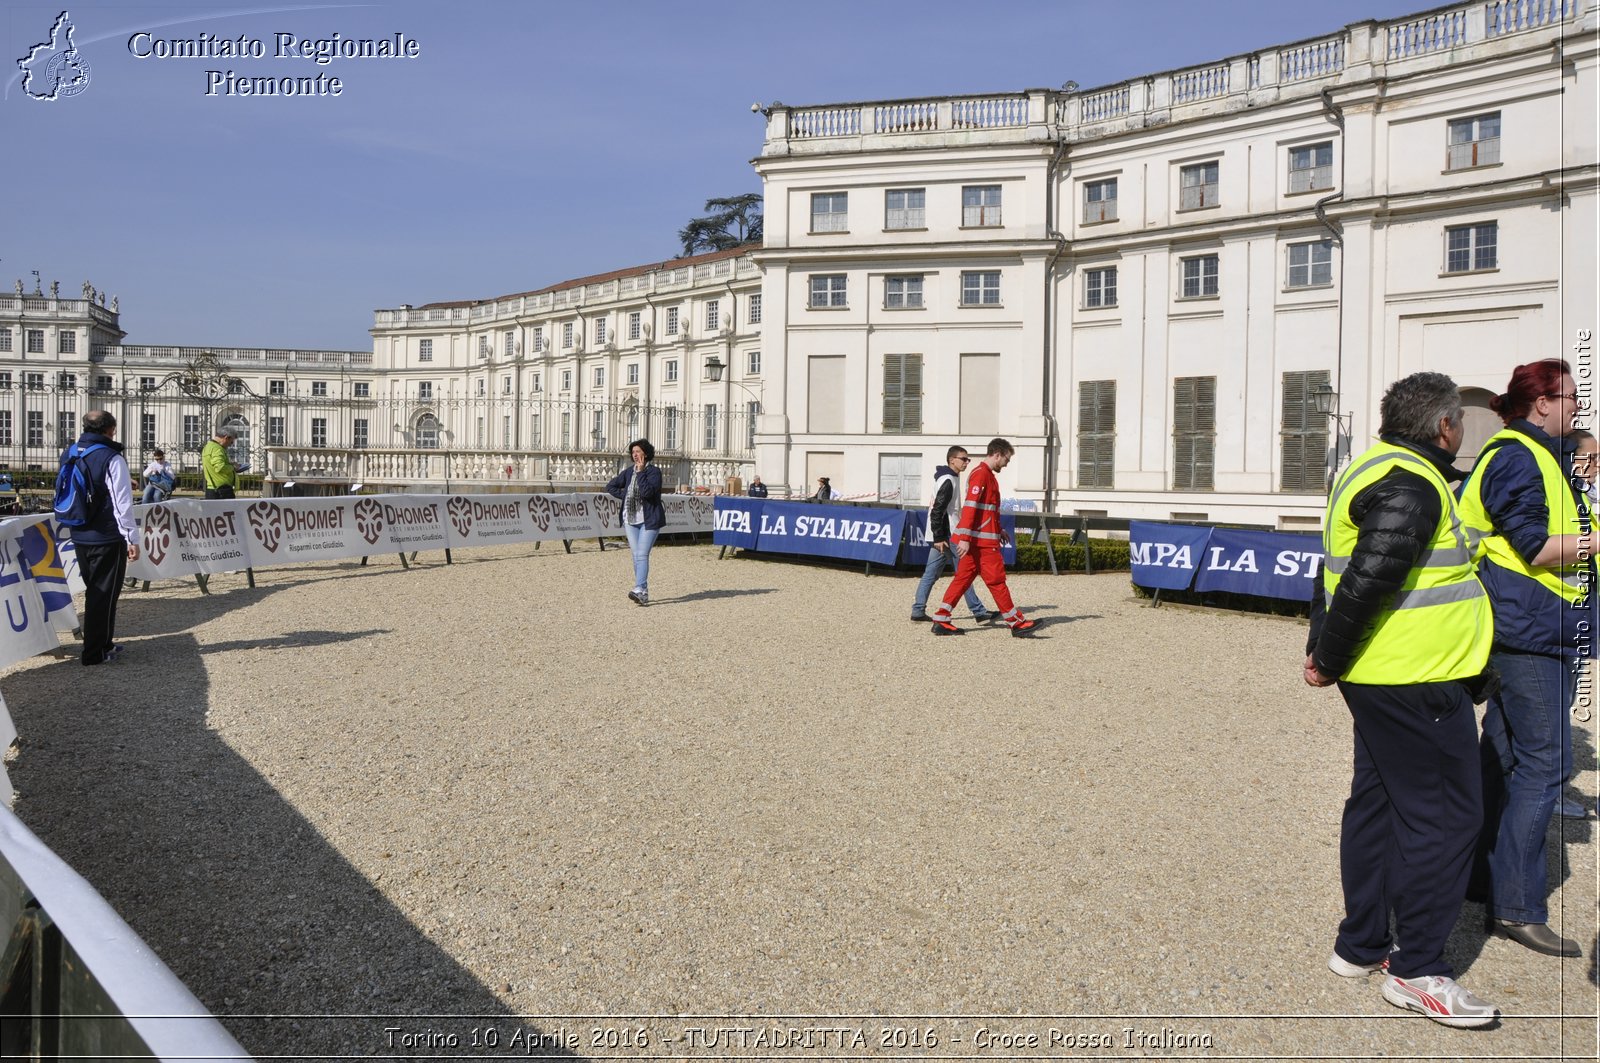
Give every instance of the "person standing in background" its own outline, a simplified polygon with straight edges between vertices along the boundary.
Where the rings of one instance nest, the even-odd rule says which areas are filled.
[[[140,531],[133,517],[131,477],[122,444],[113,440],[118,422],[109,411],[92,410],[82,418],[83,432],[75,446],[85,479],[91,485],[86,523],[69,529],[85,588],[85,606],[82,620],[83,644],[80,661],[86,667],[112,662],[122,651],[114,642],[116,612],[128,561],[139,559]],[[66,465],[71,450],[62,454],[61,465]]]
[[[627,596],[640,606],[648,605],[648,582],[651,551],[666,520],[661,500],[662,477],[659,468],[651,464],[656,450],[647,439],[642,438],[631,442],[628,449],[633,462],[607,484],[606,491],[623,503],[621,516],[632,554],[634,570],[634,586]]]
[[[236,431],[229,426],[225,425],[218,429],[212,439],[206,443],[201,452],[201,464],[205,499],[234,499],[239,468],[232,462],[227,449],[233,445],[237,437]]]

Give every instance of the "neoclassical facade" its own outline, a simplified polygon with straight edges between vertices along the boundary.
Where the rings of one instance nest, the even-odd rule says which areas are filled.
[[[1329,469],[1372,440],[1385,385],[1416,369],[1446,371],[1462,386],[1470,414],[1466,461],[1497,424],[1484,405],[1518,362],[1562,353],[1580,363],[1579,381],[1592,399],[1596,277],[1596,15],[1592,0],[1507,0],[1448,8],[1095,89],[766,109],[768,130],[757,166],[765,185],[766,362],[774,368],[756,463],[768,483],[801,485],[825,474],[849,491],[916,497],[950,441],[975,446],[998,434],[1018,445],[1007,488],[1050,509],[1083,514],[1316,526]]]

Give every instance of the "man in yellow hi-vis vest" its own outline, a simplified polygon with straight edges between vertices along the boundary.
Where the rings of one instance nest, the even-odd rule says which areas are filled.
[[[1342,821],[1340,859],[1346,912],[1327,966],[1339,975],[1355,978],[1381,971],[1384,999],[1450,1026],[1473,1027],[1492,1023],[1499,1012],[1455,982],[1442,953],[1464,899],[1483,808],[1473,701],[1485,685],[1494,623],[1449,483],[1461,475],[1451,465],[1462,439],[1462,406],[1456,384],[1441,373],[1418,373],[1393,383],[1381,402],[1380,442],[1352,462],[1332,487],[1325,523],[1321,594],[1315,597],[1303,679],[1314,688],[1338,684],[1354,721],[1354,774]]]

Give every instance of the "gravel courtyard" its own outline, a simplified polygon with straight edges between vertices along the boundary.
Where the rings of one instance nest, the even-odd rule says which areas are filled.
[[[1301,684],[1303,622],[1176,608],[1151,609],[1131,596],[1127,574],[1012,577],[1013,593],[1042,629],[1031,641],[977,626],[956,640],[907,622],[913,577],[717,554],[706,544],[657,549],[648,609],[631,604],[628,554],[589,542],[564,555],[558,544],[424,556],[419,565],[332,563],[215,578],[209,597],[176,580],[122,598],[123,662],[85,671],[70,657],[39,657],[0,676],[21,740],[10,766],[20,818],[93,883],[252,1053],[274,1057],[521,1055],[526,1044],[577,1056],[1196,1056],[1214,1058],[1596,1058],[1595,823],[1559,822],[1552,923],[1584,944],[1584,958],[1559,962],[1482,933],[1482,907],[1467,904],[1450,948],[1461,981],[1508,1016],[1490,1031],[1448,1030],[1384,1003],[1376,981],[1344,981],[1324,968],[1340,914],[1336,834],[1350,763],[1350,720],[1337,694]],[[1581,790],[1595,794],[1595,721],[1574,729]],[[842,1030],[785,1045],[730,1030]]]

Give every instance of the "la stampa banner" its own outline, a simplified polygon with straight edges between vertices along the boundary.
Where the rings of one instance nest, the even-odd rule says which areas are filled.
[[[1136,585],[1153,589],[1194,589],[1198,591],[1222,591],[1308,602],[1314,589],[1314,576],[1323,554],[1320,537],[1313,534],[1276,532],[1131,521],[1130,526],[1131,578]]]

